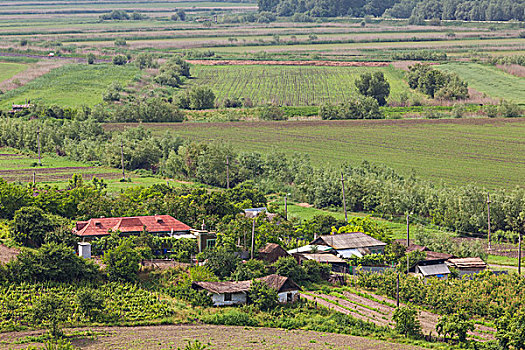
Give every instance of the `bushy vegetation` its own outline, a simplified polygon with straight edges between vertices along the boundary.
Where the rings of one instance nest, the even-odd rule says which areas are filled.
[[[325,104],[320,106],[319,114],[323,120],[361,119],[381,119],[385,117],[380,110],[378,101],[372,97],[364,97],[355,99],[336,105]]]
[[[495,0],[477,1],[473,0],[459,1],[453,1],[425,0],[421,1],[413,0],[393,0],[381,2],[370,0],[340,2],[330,1],[297,2],[286,0],[258,0],[259,11],[269,11],[282,16],[290,16],[301,13],[314,17],[359,16],[357,17],[372,16],[379,17],[383,15],[398,18],[444,19],[451,20],[496,21],[524,20],[524,4],[522,0],[516,1],[499,1]]]
[[[410,67],[407,76],[408,83],[411,88],[417,89],[433,98],[448,100],[457,100],[469,98],[468,88],[468,84],[460,79],[455,73],[446,73],[433,68],[427,65],[417,64]]]

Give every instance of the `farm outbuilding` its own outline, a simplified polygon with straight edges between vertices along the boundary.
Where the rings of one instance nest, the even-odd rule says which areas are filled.
[[[458,270],[460,276],[478,273],[483,271],[487,268],[487,264],[479,257],[473,257],[471,258],[453,258],[446,261],[446,264],[450,267],[454,268]]]
[[[286,250],[279,245],[280,244],[272,243],[267,243],[264,247],[259,250],[258,255],[259,258],[269,263],[273,263],[277,261],[279,258],[284,257],[288,257],[289,255]]]
[[[332,271],[339,272],[344,272],[348,271],[348,265],[346,261],[333,254],[327,253],[294,253],[293,255],[296,260],[301,264],[305,261],[311,260],[316,261],[323,264],[327,264],[331,266]]]
[[[225,306],[245,304],[248,302],[248,293],[253,282],[251,281],[225,282],[193,282],[191,287],[197,290],[205,290],[208,292],[212,299],[214,306]],[[297,284],[287,277],[280,276],[275,274],[256,279],[265,283],[271,288],[275,289],[278,294],[279,302],[284,303],[289,303],[294,302],[297,298],[297,294],[301,289]]]
[[[386,243],[380,241],[372,237],[361,232],[350,232],[352,233],[347,233],[332,235],[324,235],[317,238],[311,242],[311,245],[322,245],[330,247],[337,251],[337,255],[343,258],[350,258],[354,256],[359,257],[369,254],[383,254],[386,246]]]

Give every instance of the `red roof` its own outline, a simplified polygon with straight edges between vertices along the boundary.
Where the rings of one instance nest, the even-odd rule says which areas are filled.
[[[112,232],[118,231],[122,233],[135,233],[142,232],[145,228],[146,232],[155,233],[182,232],[189,232],[192,228],[168,215],[157,215],[153,216],[125,217],[103,218],[91,219],[87,221],[81,221],[77,222],[76,227],[72,232],[79,236],[99,236],[108,235]]]

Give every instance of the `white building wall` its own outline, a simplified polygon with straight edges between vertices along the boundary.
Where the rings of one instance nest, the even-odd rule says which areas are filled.
[[[241,304],[246,304],[247,302],[247,297],[246,293],[232,293],[231,296],[232,296],[231,301],[225,301],[224,299],[225,295],[223,294],[211,294],[211,296],[214,306],[225,306]]]
[[[294,302],[295,301],[297,297],[298,291],[290,291],[286,292],[278,293],[278,298],[280,303],[287,303],[288,301],[287,297],[290,292],[292,295],[292,302]]]

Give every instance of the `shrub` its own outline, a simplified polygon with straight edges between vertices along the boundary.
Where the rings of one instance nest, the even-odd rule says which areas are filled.
[[[116,248],[107,250],[104,255],[103,261],[106,265],[106,271],[108,275],[108,280],[118,282],[136,281],[139,268],[139,256],[129,240],[123,240]]]
[[[411,306],[400,307],[395,310],[393,314],[392,319],[395,323],[395,330],[399,333],[404,335],[407,337],[417,338],[421,336],[421,327],[419,319],[419,311]]]
[[[115,40],[114,43],[117,46],[126,46],[127,44],[126,40],[122,38],[119,38]]]
[[[258,323],[252,316],[237,309],[231,309],[222,313],[218,313],[211,315],[203,316],[202,321],[206,323],[218,325],[241,326],[249,326],[254,327],[259,325]]]
[[[521,109],[517,104],[502,100],[499,105],[498,108],[498,112],[501,116],[513,118],[520,117],[522,113]]]
[[[278,106],[274,105],[271,105],[263,107],[259,110],[259,118],[262,120],[271,120],[275,121],[286,120],[287,118],[285,115],[284,111],[281,110]]]
[[[191,109],[197,110],[208,109],[214,108],[215,100],[215,95],[211,89],[204,87],[196,87],[190,91],[189,96],[190,105]]]
[[[46,294],[38,298],[34,304],[32,311],[32,320],[35,325],[43,325],[49,329],[50,334],[53,338],[57,338],[63,334],[61,328],[62,324],[67,321],[70,311],[67,302],[59,296]]]
[[[459,342],[463,343],[467,340],[467,336],[468,332],[474,330],[474,321],[470,320],[469,316],[464,312],[461,312],[450,315],[445,315],[441,317],[439,321],[436,325],[436,331],[439,335],[443,335],[446,341],[447,336],[453,337],[457,337]]]
[[[226,98],[223,103],[225,108],[235,108],[242,107],[243,105],[242,101],[238,98],[237,97],[234,97],[230,98]]]
[[[114,65],[125,65],[127,62],[127,57],[124,55],[118,55],[114,56],[112,61]]]
[[[91,321],[97,320],[102,314],[105,307],[105,302],[103,294],[97,290],[87,289],[81,289],[76,296],[76,301],[84,315],[86,317]]]
[[[266,283],[257,280],[253,280],[249,290],[248,295],[249,301],[255,305],[258,308],[263,311],[272,310],[278,303],[278,294],[276,290],[270,287]]]
[[[299,283],[303,281],[309,279],[303,267],[299,265],[295,259],[291,257],[281,257],[272,265],[275,270],[275,273],[279,275],[291,278],[294,282]]]
[[[87,56],[87,63],[90,64],[90,65],[95,63],[96,57],[93,53],[89,53]]]

